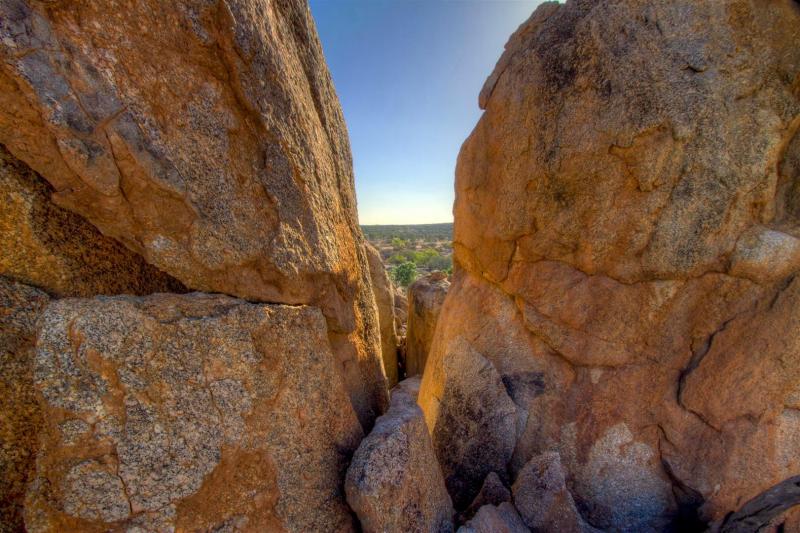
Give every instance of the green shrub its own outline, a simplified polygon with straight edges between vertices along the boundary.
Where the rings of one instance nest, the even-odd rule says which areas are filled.
[[[410,261],[407,261],[395,267],[392,271],[392,277],[395,282],[396,283],[401,286],[406,287],[412,283],[417,278],[417,267],[415,263]]]

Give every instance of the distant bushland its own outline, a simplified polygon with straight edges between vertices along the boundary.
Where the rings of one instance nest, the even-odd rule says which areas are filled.
[[[452,241],[453,229],[453,223],[439,223],[437,224],[397,225],[362,225],[361,228],[368,240],[372,242],[390,242],[394,239],[413,242],[422,240],[426,242],[437,241]]]

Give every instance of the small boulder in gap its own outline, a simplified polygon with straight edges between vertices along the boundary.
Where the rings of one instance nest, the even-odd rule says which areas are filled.
[[[546,452],[531,459],[520,472],[512,488],[514,503],[526,525],[535,531],[567,533],[586,533],[595,530],[585,523],[577,510],[572,496],[567,488],[560,458],[557,452]]]
[[[348,502],[356,513],[365,532],[418,531],[436,533],[453,532],[453,509],[421,410],[416,403],[420,378],[411,378],[402,382],[392,390],[390,408],[386,414],[378,418],[373,430],[363,441],[356,452],[347,474],[345,486]]]
[[[466,510],[460,515],[460,522],[465,522],[471,518],[483,507],[488,505],[497,506],[504,502],[509,502],[513,499],[511,493],[502,481],[496,472],[490,472],[486,477],[480,491]]]
[[[510,502],[504,502],[497,505],[486,505],[480,508],[473,518],[473,519],[459,529],[457,533],[530,533],[530,529],[525,524],[518,512]]]

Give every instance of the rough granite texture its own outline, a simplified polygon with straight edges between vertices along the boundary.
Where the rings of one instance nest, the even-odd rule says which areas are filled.
[[[113,239],[104,236],[93,226],[79,216],[57,206],[51,202],[52,187],[39,176],[0,145],[0,250],[0,274],[40,288],[55,296],[72,296],[89,297],[102,294],[106,295],[123,294],[144,295],[160,292],[186,292],[185,288],[181,283],[146,263],[142,258]]]
[[[0,143],[54,186],[53,202],[76,213],[191,289],[222,293],[262,302],[313,305],[322,309],[355,409],[366,428],[388,405],[388,391],[381,366],[379,328],[361,231],[358,227],[351,156],[345,124],[307,3],[302,0],[194,0],[125,2],[121,0],[39,2],[32,0],[0,1]]]
[[[390,407],[386,414],[378,418],[373,430],[361,443],[348,470],[345,488],[348,502],[359,518],[364,533],[418,532],[445,533],[453,531],[453,508],[436,458],[422,413],[416,402],[419,386],[419,377],[405,379],[392,390]]]
[[[384,265],[379,251],[369,243],[365,243],[373,291],[378,312],[380,327],[382,362],[389,387],[394,387],[398,382],[398,341],[395,326],[395,306],[394,299],[395,291]]]
[[[36,352],[35,384],[43,400],[43,426],[35,480],[29,485],[25,508],[27,531],[105,531],[109,528],[134,531],[348,531],[355,527],[342,490],[346,466],[363,435],[329,346],[324,317],[313,307],[254,304],[224,296],[194,293],[186,295],[157,295],[149,297],[103,297],[54,301],[43,313]]]
[[[596,528],[639,532],[698,527],[721,518],[768,488],[800,471],[800,345],[798,255],[800,224],[800,4],[792,0],[722,0],[713,2],[637,0],[573,0],[565,4],[543,3],[512,37],[479,98],[485,112],[462,148],[457,165],[454,240],[456,274],[439,319],[419,397],[445,472],[475,468],[475,455],[454,456],[451,450],[472,434],[475,448],[495,447],[496,432],[471,433],[491,412],[454,409],[465,400],[456,391],[488,389],[499,379],[515,404],[517,425],[510,462],[490,469],[508,468],[512,479],[532,457],[550,450],[559,451],[567,484],[583,517]],[[494,371],[475,375],[472,352],[481,354]],[[477,492],[484,478],[476,476],[466,491]]]
[[[15,533],[23,530],[23,506],[26,484],[33,472],[35,457],[38,446],[37,438],[42,421],[40,408],[36,400],[33,382],[34,350],[37,322],[49,300],[48,295],[37,289],[0,276],[0,474],[0,533]]]
[[[438,317],[450,284],[445,275],[440,272],[435,272],[417,280],[408,287],[408,308],[405,361],[406,376],[423,375],[431,343],[436,327]]]

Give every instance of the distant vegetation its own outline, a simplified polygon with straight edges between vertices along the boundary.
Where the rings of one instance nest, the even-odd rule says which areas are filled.
[[[367,238],[370,242],[389,241],[393,238],[397,238],[412,242],[421,240],[425,242],[442,241],[452,242],[453,232],[453,223],[440,223],[438,224],[400,225],[366,225],[362,226],[362,230]]]
[[[414,281],[418,275],[439,270],[448,272],[452,271],[452,239],[453,227],[452,223],[437,224],[407,225],[378,225],[362,226],[362,230],[367,238],[380,252],[385,266],[396,284],[405,287]]]

